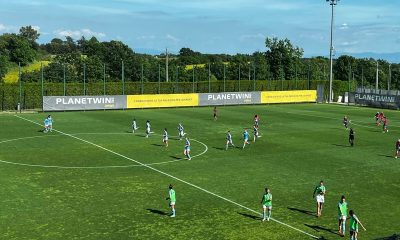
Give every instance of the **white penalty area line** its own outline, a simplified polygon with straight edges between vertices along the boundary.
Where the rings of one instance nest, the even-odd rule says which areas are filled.
[[[195,188],[209,194],[226,201],[247,210],[261,216],[262,214],[252,209],[231,200],[222,196],[207,190],[196,185],[164,172],[153,167],[116,152],[106,148],[94,143],[72,135],[55,129],[52,130],[61,134],[65,135],[80,141],[96,147],[113,154],[125,159],[136,163],[142,166],[164,175]],[[313,235],[297,228],[285,223],[273,218],[270,218],[271,220],[308,236],[315,239],[319,239],[319,237]],[[36,125],[42,126],[43,125],[28,119],[17,115],[13,115],[16,117],[21,119],[32,123]]]

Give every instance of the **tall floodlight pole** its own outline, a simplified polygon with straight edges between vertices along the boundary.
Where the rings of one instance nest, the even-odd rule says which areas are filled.
[[[326,0],[331,6],[331,23],[330,42],[330,68],[329,87],[329,102],[330,104],[333,100],[332,84],[333,82],[333,49],[334,51],[333,42],[333,33],[334,15],[334,6],[337,5],[338,1],[341,1],[339,0]]]
[[[377,92],[379,88],[378,84],[379,86],[379,63],[377,60],[376,65],[376,87],[375,85],[376,90]]]
[[[167,75],[169,75],[168,68],[168,50],[166,47],[166,82],[170,81],[169,80],[169,76]]]
[[[106,95],[106,67],[104,63],[103,64],[103,94]]]
[[[121,71],[122,87],[122,95],[125,95],[125,75],[124,71],[125,72],[124,66],[124,62],[122,59],[121,66]]]
[[[41,71],[41,93],[43,99],[44,93],[44,76],[43,63],[41,63],[41,69],[40,67]]]
[[[389,72],[388,87],[388,92],[390,90],[391,82],[391,65],[389,62]]]
[[[21,113],[22,99],[22,85],[21,70],[21,65],[19,61],[18,66],[18,72],[19,88],[19,109],[16,110],[19,110]]]
[[[159,63],[158,68],[158,74],[159,72],[158,77],[158,94],[160,94],[161,88],[161,67]]]
[[[63,95],[66,96],[66,71],[65,64],[63,64]]]
[[[361,85],[362,87],[362,91],[364,91],[364,81],[363,83],[364,77],[364,71],[362,67],[361,83],[362,81]]]
[[[226,91],[226,67],[224,63],[223,66],[223,79],[224,83],[223,81],[223,87],[225,93]]]

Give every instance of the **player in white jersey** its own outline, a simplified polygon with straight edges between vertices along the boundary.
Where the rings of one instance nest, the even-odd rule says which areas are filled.
[[[134,132],[138,129],[136,119],[133,119],[132,124],[132,133],[136,133]]]
[[[168,146],[168,137],[167,128],[164,129],[163,140],[163,142],[167,148]]]
[[[226,141],[226,150],[228,150],[229,144],[234,147],[236,146],[233,144],[232,136],[230,131],[227,132]]]
[[[44,123],[44,128],[43,132],[46,133],[49,131],[49,119],[47,118],[45,118]]]
[[[52,128],[53,120],[51,116],[52,115],[48,115],[47,120],[48,118],[48,129],[51,133],[52,132]]]
[[[179,140],[182,140],[183,136],[185,135],[184,130],[184,128],[182,124],[180,123],[179,122],[178,128]]]
[[[146,138],[148,138],[150,133],[151,133],[151,127],[150,122],[148,119],[146,122]]]
[[[186,136],[185,141],[184,155],[188,158],[186,159],[191,160],[190,151],[190,142],[188,138]]]
[[[245,131],[243,133],[243,141],[244,139],[243,148],[242,146],[243,150],[247,144],[248,145],[250,144],[248,140],[249,140],[249,134],[246,128]]]

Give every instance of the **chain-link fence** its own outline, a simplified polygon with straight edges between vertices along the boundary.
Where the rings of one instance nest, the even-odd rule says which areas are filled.
[[[296,66],[288,79],[274,75],[270,66],[250,62],[246,64],[224,63],[216,63],[181,66],[177,64],[171,64],[168,68],[160,63],[156,67],[138,63],[134,66],[123,62],[113,67],[100,63],[96,65],[84,64],[77,66],[69,64],[53,63],[30,72],[21,70],[14,80],[15,83],[7,83],[3,81],[0,85],[0,100],[1,110],[13,110],[19,102],[23,109],[42,109],[42,96],[71,96],[94,95],[126,95],[149,94],[200,93],[251,91],[301,90],[316,89],[318,85],[322,85],[326,95],[329,91],[329,74],[325,61],[320,65],[311,61],[305,61]],[[333,80],[334,100],[345,92],[351,92],[358,88],[398,89],[400,75],[398,66],[393,66],[376,68],[373,64],[367,68],[348,65],[341,68],[345,70],[339,75],[346,80]],[[340,71],[336,70],[338,76]]]

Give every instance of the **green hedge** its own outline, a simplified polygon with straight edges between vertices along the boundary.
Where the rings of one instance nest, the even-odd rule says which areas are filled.
[[[329,81],[310,81],[300,80],[296,81],[292,80],[277,81],[257,80],[256,81],[250,80],[226,80],[224,85],[224,81],[202,82],[168,82],[147,82],[143,83],[137,82],[126,82],[124,85],[125,90],[124,95],[151,94],[190,93],[194,92],[199,93],[218,92],[257,91],[301,90],[308,89],[316,89],[319,84],[325,85],[325,96],[328,95]],[[65,95],[69,96],[80,95],[123,95],[123,86],[122,82],[106,82],[104,91],[104,84],[100,82],[93,82],[85,85],[85,92],[83,83],[66,83]],[[42,87],[40,83],[23,83],[21,86],[21,100],[23,109],[42,109]],[[15,109],[18,102],[20,102],[20,84],[8,84],[2,83],[0,86],[0,102],[2,111]],[[63,83],[45,83],[43,89],[43,95],[48,96],[60,96],[64,95],[64,87]],[[333,83],[333,89],[336,100],[338,95],[343,95],[349,88],[349,82],[336,80]],[[355,82],[351,82],[351,91],[355,89]]]

